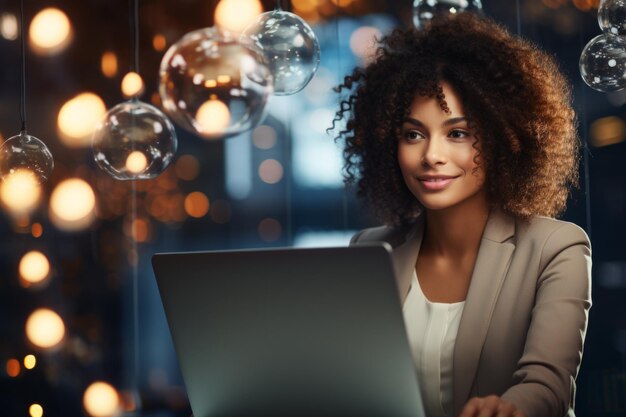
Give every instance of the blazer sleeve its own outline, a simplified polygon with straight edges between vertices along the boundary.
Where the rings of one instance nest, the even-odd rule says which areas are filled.
[[[579,227],[570,223],[566,223],[551,233],[544,243],[537,278],[535,304],[532,311],[531,320],[523,353],[513,377],[513,385],[501,397],[512,403],[522,410],[527,417],[553,417],[573,415],[575,392],[575,381],[581,362],[591,300],[591,246],[586,233]]]

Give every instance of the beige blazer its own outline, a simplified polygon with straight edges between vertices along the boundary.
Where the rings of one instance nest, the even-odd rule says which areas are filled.
[[[453,393],[454,417],[459,414],[467,400],[475,396],[499,395],[519,408],[529,417],[544,417],[574,416],[575,381],[581,361],[591,299],[591,251],[589,239],[583,229],[571,223],[538,216],[524,223],[501,211],[493,211],[483,233],[456,341],[453,359]],[[420,216],[413,226],[405,228],[378,227],[362,231],[352,239],[352,243],[385,241],[393,247],[393,260],[400,297],[403,302],[409,290],[424,231],[424,216]]]

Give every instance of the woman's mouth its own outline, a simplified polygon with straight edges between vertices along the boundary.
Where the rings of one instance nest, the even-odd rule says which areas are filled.
[[[445,188],[457,177],[452,177],[450,178],[423,178],[425,179],[418,178],[420,184],[427,190],[440,190]]]

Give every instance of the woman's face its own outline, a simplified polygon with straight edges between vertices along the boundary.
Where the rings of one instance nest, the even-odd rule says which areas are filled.
[[[459,97],[447,82],[441,84],[451,114],[446,114],[434,97],[417,96],[412,103],[408,117],[404,120],[398,142],[398,161],[406,186],[427,210],[438,210],[469,203],[474,200],[486,198],[484,183],[485,173],[482,165],[474,175],[472,171],[477,165],[474,160],[478,150],[472,146],[476,140],[474,134],[468,127],[468,123]],[[479,141],[476,146],[481,146]]]

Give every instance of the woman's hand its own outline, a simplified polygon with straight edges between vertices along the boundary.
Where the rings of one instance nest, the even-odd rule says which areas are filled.
[[[485,397],[474,397],[467,402],[459,417],[525,417],[524,413],[518,409],[511,403],[504,400],[497,396],[493,395]]]

